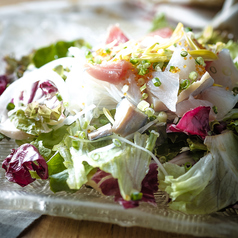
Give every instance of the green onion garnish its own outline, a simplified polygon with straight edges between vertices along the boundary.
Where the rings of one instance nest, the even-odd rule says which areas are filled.
[[[142,99],[147,99],[148,98],[148,94],[147,93],[143,93],[142,95]]]
[[[201,57],[197,57],[195,60],[195,62],[199,65],[201,65],[205,67],[206,65],[203,58]]]
[[[8,111],[12,110],[16,107],[15,106],[14,104],[10,102],[10,104],[9,102],[6,108]]]
[[[170,66],[169,72],[170,70],[170,72],[174,70],[175,70],[175,66]]]
[[[59,101],[62,101],[62,97],[57,91],[56,96]]]
[[[189,79],[192,79],[190,80],[195,81],[197,79],[198,75],[198,73],[194,71],[193,71],[189,73]]]
[[[113,139],[113,144],[118,147],[121,147],[121,141],[118,139]]]
[[[133,201],[137,201],[142,199],[143,194],[139,192],[135,192],[131,194],[131,200]]]
[[[188,53],[187,51],[183,51],[179,54],[183,57],[185,57],[189,54]]]
[[[130,59],[130,63],[132,63],[134,65],[138,63],[138,59],[132,58]]]
[[[162,83],[161,82],[158,77],[156,77],[152,79],[152,81],[155,87],[157,87],[161,86]]]
[[[215,114],[219,113],[218,112],[217,108],[218,107],[214,106],[212,108]]]
[[[111,53],[111,50],[108,48],[106,48],[105,51],[108,55],[109,54]]]
[[[145,90],[147,86],[146,85],[145,83],[144,85],[140,87],[140,90],[141,92]]]
[[[180,90],[182,90],[187,89],[190,85],[190,81],[187,79],[183,80],[180,84]]]

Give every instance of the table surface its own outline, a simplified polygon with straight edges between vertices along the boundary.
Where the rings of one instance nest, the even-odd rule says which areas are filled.
[[[183,235],[179,234],[160,231],[138,227],[122,227],[118,225],[106,223],[78,220],[60,217],[56,217],[45,215],[43,215],[25,230],[18,238],[38,238],[42,237],[46,238],[50,237],[51,238],[58,237],[56,238],[67,237],[73,238],[80,237],[91,238],[98,237],[102,237],[107,238],[112,237],[123,238],[127,237],[134,238],[144,238],[148,237],[152,238],[156,237],[165,238],[190,238],[195,237],[190,235]],[[13,5],[22,2],[27,2],[40,1],[42,0],[0,0],[0,6]],[[69,0],[72,2],[75,0]]]

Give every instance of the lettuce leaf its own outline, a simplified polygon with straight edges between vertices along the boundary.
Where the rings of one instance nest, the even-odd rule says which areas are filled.
[[[11,120],[14,124],[16,128],[25,132],[28,134],[36,136],[40,135],[42,133],[46,133],[50,131],[51,129],[47,126],[42,124],[41,121],[39,121],[29,118],[26,116],[24,111],[20,109],[10,117]]]
[[[205,140],[205,144],[210,152],[202,158],[188,171],[185,173],[182,168],[176,165],[172,165],[168,163],[164,164],[165,168],[169,175],[165,176],[159,171],[159,188],[162,190],[167,192],[172,200],[170,207],[173,209],[181,211],[190,214],[207,214],[218,211],[238,201],[238,162],[237,158],[238,150],[238,137],[231,131],[225,131],[224,133],[213,136],[207,136]]]
[[[94,167],[98,167],[102,170],[106,172],[111,174],[114,178],[118,179],[119,189],[120,187],[120,192],[123,198],[128,201],[131,199],[131,194],[141,191],[141,185],[142,181],[147,173],[149,169],[151,158],[149,154],[142,150],[133,146],[123,143],[121,147],[109,145],[107,149],[99,151],[99,150],[92,151],[88,160],[87,161],[90,165]],[[137,133],[135,133],[134,139],[134,143],[137,145],[145,148],[147,145],[148,135]]]

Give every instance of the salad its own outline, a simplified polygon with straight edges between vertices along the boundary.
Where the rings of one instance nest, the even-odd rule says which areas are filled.
[[[8,62],[7,74],[0,77],[0,139],[14,139],[20,147],[13,149],[3,162],[2,167],[6,172],[6,179],[23,187],[38,179],[49,180],[50,189],[54,192],[65,191],[70,193],[77,192],[83,185],[92,188],[107,196],[111,196],[126,209],[136,207],[143,201],[156,206],[155,195],[160,189],[168,194],[168,203],[170,208],[189,214],[208,214],[231,206],[236,207],[238,200],[238,110],[236,106],[238,99],[238,45],[234,42],[212,42],[212,29],[208,27],[199,37],[180,23],[174,29],[167,27],[155,31],[138,39],[129,39],[118,25],[110,26],[104,43],[92,47],[84,41],[60,42],[35,51],[19,60],[8,57],[4,60]]]

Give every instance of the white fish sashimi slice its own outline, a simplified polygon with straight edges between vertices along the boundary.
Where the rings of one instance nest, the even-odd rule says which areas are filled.
[[[122,97],[117,98],[113,98],[113,94],[110,96],[110,83],[96,79],[87,73],[84,67],[84,63],[81,59],[77,59],[71,70],[68,75],[66,80],[66,84],[69,91],[69,99],[68,104],[69,102],[68,110],[73,113],[74,112],[78,112],[90,105],[94,104],[101,108],[105,107],[109,109],[114,108],[121,98]]]
[[[209,73],[206,72],[202,77],[201,80],[197,81],[192,84],[186,89],[181,92],[178,97],[178,103],[188,98],[190,95],[195,96],[197,95],[204,90],[209,87],[213,85],[214,83],[214,81],[209,74]]]
[[[226,88],[215,86],[211,86],[213,87],[208,88],[202,92],[199,96],[199,100],[200,99],[208,101],[217,107],[217,112],[218,112],[216,116],[217,120],[222,120],[227,113],[234,107],[238,100],[238,95],[234,96],[231,91],[224,89]]]
[[[170,110],[174,112],[176,111],[177,98],[179,87],[179,76],[177,73],[173,73],[166,71],[162,72],[155,72],[153,75],[154,79],[156,77],[160,79],[161,84],[158,88],[153,84],[152,80],[149,81],[147,85],[148,90],[157,98]]]
[[[233,88],[238,86],[238,71],[233,62],[228,49],[223,49],[219,54],[217,60],[211,62],[207,68],[207,70],[213,79],[214,79],[215,83],[223,86],[229,88],[229,90],[232,90]]]
[[[171,66],[176,67],[179,75],[179,78],[180,80],[189,79],[189,76],[190,72],[194,71],[198,73],[198,76],[202,73],[200,71],[198,72],[199,68],[196,68],[196,64],[194,59],[189,53],[186,57],[182,57],[181,54],[181,52],[185,50],[186,52],[185,48],[178,46],[175,49],[173,54],[165,70],[168,71],[170,70]]]

